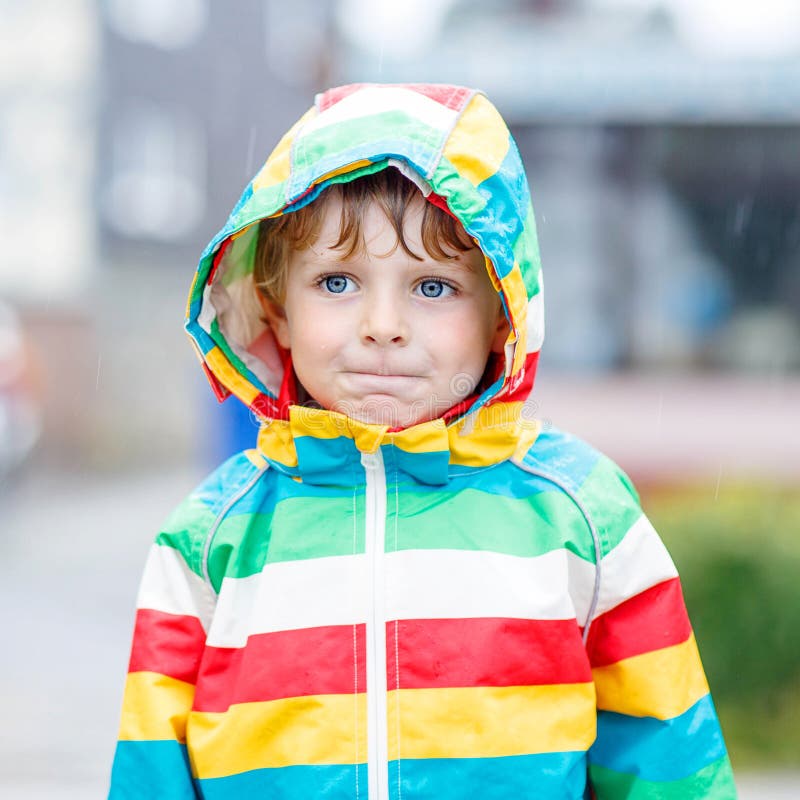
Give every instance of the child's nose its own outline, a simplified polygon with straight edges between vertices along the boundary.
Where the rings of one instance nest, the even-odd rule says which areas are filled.
[[[384,346],[392,344],[397,345],[403,345],[408,341],[409,329],[400,305],[396,302],[396,298],[374,296],[365,300],[363,311],[360,334],[363,341]]]

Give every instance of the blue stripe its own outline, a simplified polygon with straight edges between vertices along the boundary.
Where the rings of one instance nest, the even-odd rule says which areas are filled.
[[[660,782],[673,781],[692,775],[725,755],[726,751],[712,700],[708,694],[680,716],[669,720],[660,720],[648,717],[641,718],[601,711],[598,715],[598,738],[588,754],[591,762],[618,772],[633,774],[644,780]]]
[[[230,510],[230,515],[261,513],[270,515],[279,503],[286,499],[352,496],[353,488],[344,472],[358,484],[358,494],[363,492],[364,475],[359,453],[353,441],[347,437],[325,440],[300,436],[296,441],[298,457],[302,456],[304,482],[299,483],[291,478],[301,471],[271,461],[272,467],[261,481]],[[412,491],[416,494],[452,494],[471,489],[498,496],[524,500],[554,489],[552,482],[525,472],[509,461],[487,467],[449,466],[450,481],[446,484],[428,484],[408,479],[408,475],[414,472],[420,480],[429,471],[429,480],[433,481],[448,453],[408,453],[395,447],[391,456],[387,445],[387,479],[391,484],[397,476],[401,491]],[[576,489],[585,481],[600,457],[598,452],[578,439],[556,431],[541,434],[525,460],[532,467],[542,466],[545,472],[554,473]],[[201,483],[192,494],[195,499],[208,505],[211,511],[218,513],[235,493],[248,482],[257,469],[242,452],[231,457]],[[399,468],[399,475],[392,468],[395,462]],[[334,481],[341,481],[344,485],[335,485]],[[316,479],[326,483],[312,483]]]
[[[550,474],[560,478],[574,491],[578,491],[601,458],[601,454],[587,443],[576,437],[556,429],[550,429],[539,434],[533,446],[524,458],[524,463],[533,468],[540,469],[546,474]]]
[[[352,438],[343,436],[327,439],[321,439],[308,435],[294,437],[294,443],[298,461],[298,470],[304,481],[321,484],[348,485],[359,485],[365,482],[365,474],[361,462],[361,454]]]
[[[513,247],[522,231],[528,205],[530,201],[526,178],[517,147],[510,136],[510,146],[496,173],[479,184],[477,190],[487,201],[484,209],[468,222],[468,231],[478,238],[481,248],[492,261],[499,278],[503,278],[512,270],[514,262]]]
[[[410,452],[390,444],[381,447],[386,467],[387,481],[403,483],[403,474],[410,476],[425,485],[440,487],[448,483],[448,477],[450,453],[449,449],[425,452]]]
[[[468,797],[483,800],[522,800],[527,798],[539,800],[580,800],[587,796],[585,752],[569,752],[490,758],[456,759],[430,759],[393,761],[389,763],[389,796],[394,800],[405,798],[416,800],[463,800]]]
[[[193,319],[186,322],[185,329],[189,335],[193,338],[204,355],[217,346],[216,341]]]
[[[254,476],[258,469],[247,457],[243,452],[234,455],[228,459],[206,478],[192,493],[191,498],[208,506],[210,511],[218,515],[227,504]]]
[[[558,492],[551,482],[525,472],[510,462],[503,462],[490,468],[450,465],[451,480],[445,485],[426,484],[411,480],[402,472],[397,476],[400,492],[410,491],[417,495],[453,495],[465,490],[476,490],[490,495],[525,501],[545,492]],[[229,512],[228,517],[244,514],[272,514],[278,504],[285,500],[295,500],[299,498],[353,497],[352,485],[336,486],[294,481],[291,476],[299,472],[296,468],[287,468],[272,461],[273,467]],[[255,468],[243,454],[238,454],[226,462],[196,489],[192,496],[218,513],[234,493],[229,487],[242,485],[251,477]],[[390,468],[387,479],[391,486],[396,475]],[[355,489],[360,496],[364,490],[362,472],[361,485]],[[405,454],[410,458],[422,457],[426,454]]]
[[[278,768],[261,769],[219,778],[198,780],[204,800],[242,800],[246,798],[262,798],[272,800],[309,800],[318,798],[326,800],[353,800],[357,797],[367,798],[367,764],[351,765],[294,766]]]
[[[185,745],[172,740],[159,741],[122,741],[118,742],[112,770],[109,800],[196,800],[197,796],[192,779]]]

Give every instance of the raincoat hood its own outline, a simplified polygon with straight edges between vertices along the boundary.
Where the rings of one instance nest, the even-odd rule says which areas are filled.
[[[294,397],[288,396],[284,372],[287,364],[263,321],[253,282],[253,267],[259,220],[298,209],[313,200],[328,186],[393,166],[417,184],[428,200],[452,212],[486,255],[488,273],[500,295],[511,327],[505,350],[505,370],[492,385],[449,418],[447,422],[492,403],[524,401],[531,389],[543,333],[542,287],[535,225],[524,169],[515,144],[501,116],[484,95],[474,89],[445,85],[392,85],[356,84],[335,88],[318,95],[312,108],[287,132],[242,195],[226,223],[203,252],[188,300],[186,325],[214,391],[220,400],[233,393],[261,419],[287,419]]]

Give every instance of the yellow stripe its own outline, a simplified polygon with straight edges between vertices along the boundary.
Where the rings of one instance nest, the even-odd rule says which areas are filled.
[[[501,284],[496,272],[493,262],[488,257],[484,257],[485,265],[487,273],[488,274],[493,288],[499,293],[501,290]],[[477,240],[473,239],[476,245],[479,246]]]
[[[494,464],[511,457],[520,446],[520,437],[524,438],[529,447],[538,434],[539,423],[522,415],[523,402],[502,403],[498,402],[487,407],[483,407],[474,415],[469,415],[462,421],[448,429],[450,445],[451,463],[465,466],[478,467]]]
[[[405,689],[389,691],[387,704],[389,759],[494,757],[549,752],[582,751],[590,746],[596,736],[596,721],[594,689],[591,683],[580,684],[514,687],[487,687],[432,689]]]
[[[443,153],[444,157],[456,168],[459,174],[476,186],[486,179],[496,174],[508,151],[510,144],[509,133],[501,116],[484,95],[476,95],[469,103],[448,140]]]
[[[225,355],[219,347],[214,347],[205,354],[205,361],[215,376],[219,379],[221,383],[248,406],[255,400],[259,393],[251,383],[244,378],[240,374],[230,363]]]
[[[260,453],[271,459],[279,462],[289,467],[295,467],[299,464],[291,430],[288,421],[278,420],[270,420],[260,428],[257,438],[257,447]]]
[[[331,439],[343,436],[352,438],[360,451],[372,453],[378,449],[387,432],[387,426],[363,423],[349,417],[341,413],[323,409],[317,409],[298,406],[291,406],[290,411],[290,426],[293,437],[311,436],[320,439]]]
[[[593,669],[593,676],[597,690],[598,708],[634,716],[651,716],[660,719],[671,719],[681,714],[707,694],[709,690],[694,637],[692,634],[687,641],[681,644],[626,659],[612,665]]]
[[[124,693],[119,739],[137,741],[146,740],[170,740],[185,741],[186,718],[193,702],[195,687],[191,684],[153,672],[134,672],[127,676]]]
[[[406,452],[425,453],[448,451],[449,447],[448,434],[444,421],[440,419],[435,419],[399,432],[386,434],[384,443],[391,443]]]
[[[291,167],[291,147],[296,135],[304,124],[312,117],[316,115],[316,110],[313,106],[286,133],[272,152],[264,165],[253,181],[253,192],[272,186],[288,179]]]
[[[187,734],[198,778],[213,778],[255,769],[301,765],[365,763],[367,759],[366,732],[366,700],[364,694],[352,695],[322,695],[234,705],[226,713],[191,712]]]
[[[523,365],[526,357],[526,343],[528,299],[524,281],[518,264],[515,262],[511,271],[502,280],[503,290],[508,302],[510,314],[512,319],[514,332],[517,338],[514,361],[511,373],[516,374]]]
[[[263,456],[259,452],[255,447],[244,451],[245,457],[256,467],[260,469],[266,466],[267,462]]]
[[[341,436],[352,438],[360,451],[374,453],[381,444],[391,444],[406,452],[415,453],[431,453],[450,450],[450,463],[477,467],[490,465],[511,457],[520,446],[526,452],[539,433],[539,422],[522,416],[523,402],[508,403],[498,403],[485,407],[448,428],[441,419],[433,420],[399,432],[388,432],[385,426],[365,424],[332,411],[294,406],[290,408],[290,421],[274,420],[263,426],[258,434],[258,448],[261,453],[288,466],[297,466],[298,462],[294,441],[306,435],[318,439],[333,439]]]
[[[362,159],[327,173],[314,181],[314,185],[320,184],[334,177],[354,171],[365,166],[369,166],[374,163],[368,159]]]

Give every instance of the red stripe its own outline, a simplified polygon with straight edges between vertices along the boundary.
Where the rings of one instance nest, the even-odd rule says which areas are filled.
[[[459,110],[464,107],[465,103],[473,95],[473,90],[464,87],[441,84],[371,84],[357,83],[331,89],[321,94],[317,102],[317,107],[320,112],[324,111],[347,97],[364,88],[371,86],[382,88],[392,87],[409,89],[427,97],[450,109]]]
[[[321,94],[317,101],[317,107],[320,112],[324,111],[365,86],[365,83],[355,83],[331,89]]]
[[[404,620],[387,624],[387,655],[388,689],[493,686],[521,686],[587,682],[591,680],[590,667],[575,620],[533,620],[498,618],[478,618],[474,619],[434,619]]]
[[[586,648],[593,667],[605,666],[627,658],[682,643],[688,639],[692,631],[685,607],[679,579],[674,578],[653,586],[602,615],[592,622]]]
[[[221,404],[231,393],[229,389],[223,385],[211,370],[207,363],[205,361],[201,362],[201,366],[217,399]]]
[[[460,222],[456,216],[449,208],[447,201],[444,197],[433,192],[431,192],[424,198],[429,202],[441,210],[454,219]]]
[[[539,350],[526,355],[523,369],[516,373],[486,406],[499,402],[524,402],[532,391],[539,358]]]
[[[193,709],[201,711],[225,711],[233,704],[323,694],[343,694],[363,692],[366,688],[366,662],[365,625],[354,626],[330,626],[252,635],[244,648],[228,648],[208,647],[203,655]]]
[[[263,393],[259,393],[255,398],[249,407],[260,417],[274,419],[279,418],[279,408],[274,399]],[[288,413],[286,417],[288,420]]]
[[[195,682],[198,668],[206,637],[205,633],[198,619],[191,616],[175,615],[149,609],[138,609],[136,619],[132,650],[129,665],[129,672],[152,671],[191,683]]]
[[[464,107],[465,103],[473,95],[473,90],[468,88],[457,86],[441,84],[409,84],[404,87],[413,90],[433,100],[450,109],[459,110]]]
[[[229,237],[222,242],[214,255],[211,269],[210,269],[205,281],[205,285],[207,286],[212,284],[214,280],[218,269],[224,255],[233,240]]]

